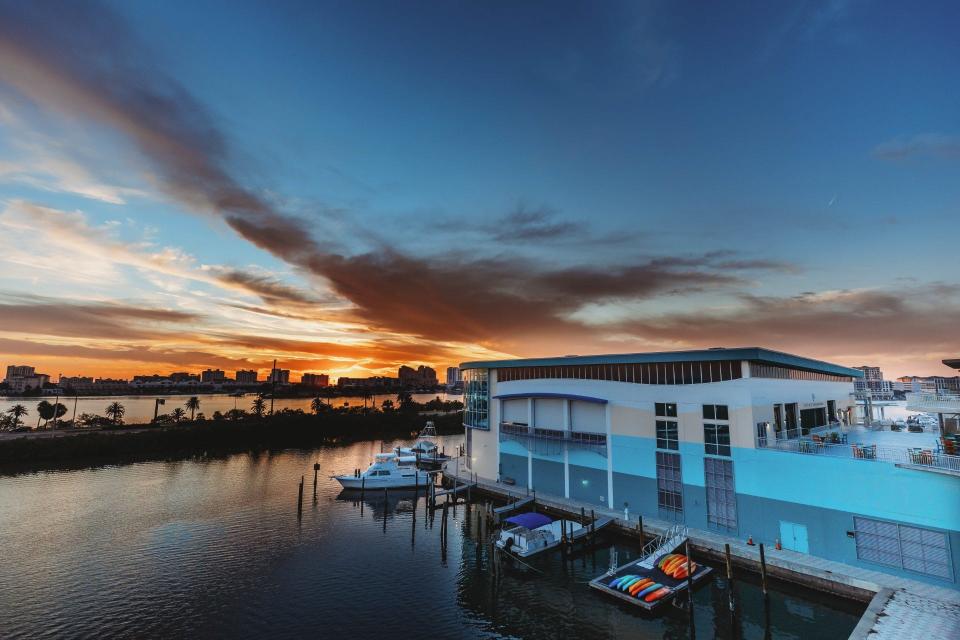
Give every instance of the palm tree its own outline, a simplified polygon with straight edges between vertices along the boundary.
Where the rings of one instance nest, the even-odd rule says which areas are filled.
[[[406,390],[401,390],[397,395],[397,400],[399,404],[401,409],[406,409],[410,407],[413,401],[412,394]]]
[[[189,398],[185,403],[185,407],[190,410],[191,414],[191,421],[193,421],[195,417],[195,413],[200,407],[200,402],[198,398],[194,396]]]
[[[54,413],[53,405],[46,400],[43,400],[37,404],[38,419],[37,424],[37,429],[40,429],[40,422],[41,418],[44,419],[44,426],[48,420],[53,417]]]
[[[5,411],[13,417],[13,429],[17,428],[20,418],[28,414],[28,410],[24,406],[20,404],[16,404]]]
[[[125,408],[120,402],[112,402],[105,410],[106,415],[111,418],[112,422],[115,424],[119,423],[125,413]]]
[[[264,414],[265,410],[265,403],[264,399],[262,395],[258,395],[254,400],[251,406],[253,412],[258,418],[262,418]]]
[[[319,415],[326,407],[321,397],[317,396],[312,400],[311,405],[311,409],[314,413]]]
[[[171,412],[171,416],[176,423],[179,423],[185,417],[186,413],[183,408],[177,407]]]

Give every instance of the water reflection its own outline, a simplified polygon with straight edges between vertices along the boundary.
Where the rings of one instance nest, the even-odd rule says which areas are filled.
[[[386,631],[399,638],[433,635],[446,638],[507,637],[531,638],[586,637],[689,638],[690,613],[670,607],[657,617],[642,615],[629,605],[604,598],[586,585],[615,560],[619,565],[637,556],[635,546],[604,538],[598,546],[565,559],[558,552],[530,560],[525,567],[498,560],[491,547],[494,532],[481,504],[451,506],[447,512],[447,544],[441,544],[442,510],[431,510],[421,491],[344,492],[329,476],[366,466],[373,454],[401,443],[367,442],[341,448],[232,456],[216,460],[147,463],[80,471],[40,473],[0,479],[0,549],[6,550],[0,569],[0,638],[105,637],[382,637]],[[796,638],[845,637],[856,624],[859,608],[775,585],[765,608],[758,585],[745,576],[733,583],[737,615],[731,615],[727,584],[718,580],[695,591],[693,617],[699,637]],[[297,488],[301,475],[306,476],[303,519],[296,516]],[[321,463],[316,496],[313,492],[313,463]],[[446,447],[453,449],[460,441],[448,437]]]

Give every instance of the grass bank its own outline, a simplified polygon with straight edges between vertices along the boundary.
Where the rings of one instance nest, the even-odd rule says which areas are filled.
[[[316,415],[288,411],[261,418],[250,417],[242,420],[210,420],[173,426],[127,425],[119,429],[78,433],[52,438],[26,438],[0,441],[0,474],[6,475],[57,468],[75,468],[153,460],[180,459],[198,457],[216,457],[242,452],[316,447],[333,444],[375,439],[398,439],[414,437],[428,419],[433,421],[440,435],[462,434],[462,419],[459,413],[425,416],[416,413],[371,411],[367,412],[332,412]]]

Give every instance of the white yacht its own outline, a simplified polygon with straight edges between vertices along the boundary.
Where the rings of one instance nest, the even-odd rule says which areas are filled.
[[[435,427],[432,421],[428,421],[423,429],[418,436],[418,441],[411,447],[397,447],[395,450],[398,456],[416,456],[419,466],[429,468],[438,468],[449,458],[445,454],[441,453],[435,441],[437,435]]]
[[[334,477],[345,489],[390,489],[413,488],[420,486],[425,486],[432,482],[431,476],[427,472],[416,469],[416,456],[398,456],[394,453],[381,453],[376,455],[374,461],[369,468],[358,475],[343,475]]]

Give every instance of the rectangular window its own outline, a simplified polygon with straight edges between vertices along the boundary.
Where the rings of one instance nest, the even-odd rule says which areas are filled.
[[[704,430],[705,453],[713,455],[727,456],[731,455],[729,424],[722,424],[704,423]]]
[[[662,449],[678,450],[678,429],[676,421],[664,420],[656,420],[656,438],[657,448]]]
[[[681,512],[683,508],[682,501],[682,485],[680,459],[680,455],[674,453],[656,452],[656,466],[658,493],[658,507],[672,511]]]
[[[729,419],[728,408],[726,405],[703,405],[703,419],[727,421]]]
[[[863,560],[900,568],[922,574],[948,579],[952,578],[949,543],[945,533],[928,529],[860,517],[854,517],[857,557]]]
[[[677,405],[674,403],[655,403],[655,415],[659,417],[668,417],[677,418]]]
[[[728,529],[737,529],[736,499],[733,466],[733,461],[713,458],[705,458],[705,484],[707,500],[707,510],[708,524]]]

